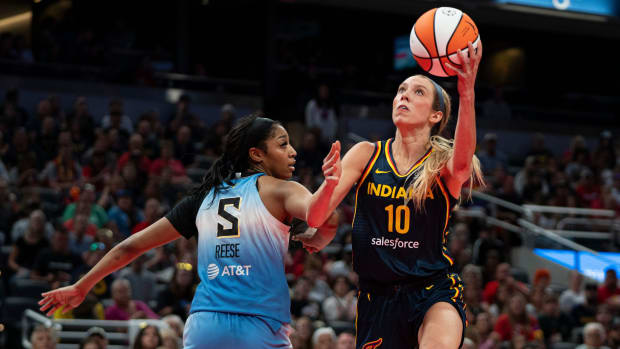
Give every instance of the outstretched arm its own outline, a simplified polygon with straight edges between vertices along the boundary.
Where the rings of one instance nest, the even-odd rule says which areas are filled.
[[[449,67],[457,72],[458,78],[457,86],[459,94],[459,103],[458,116],[454,140],[454,152],[442,174],[450,192],[455,198],[459,198],[462,185],[470,178],[472,171],[472,158],[474,154],[476,146],[475,101],[475,93],[474,89],[476,77],[482,53],[482,44],[480,40],[476,49],[473,48],[472,43],[468,43],[468,56],[459,50],[459,55],[461,63],[461,68],[457,68],[450,64]]]
[[[113,272],[125,266],[137,257],[149,250],[175,240],[181,236],[168,219],[164,217],[145,229],[131,236],[120,243],[113,248],[84,276],[74,284],[48,292],[42,294],[43,298],[39,303],[41,312],[50,309],[47,313],[48,317],[61,307],[65,306],[64,311],[67,311],[78,306],[83,300],[93,286],[102,279]]]
[[[332,149],[324,161],[323,170],[325,179],[321,186],[312,196],[306,214],[306,220],[311,227],[321,227],[348,193],[352,187],[360,178],[365,167],[373,153],[375,146],[369,142],[361,142],[352,147],[340,162],[340,143],[337,142],[332,145]]]

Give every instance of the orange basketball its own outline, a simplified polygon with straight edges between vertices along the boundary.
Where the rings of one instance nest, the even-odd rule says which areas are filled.
[[[457,50],[462,50],[466,55],[468,50],[467,42],[472,42],[475,49],[480,39],[477,26],[470,17],[459,9],[448,7],[439,7],[428,11],[418,18],[413,27],[410,36],[410,46],[413,56],[421,68],[433,75],[443,77],[456,75],[456,72],[445,66],[446,61],[456,67],[460,67]]]

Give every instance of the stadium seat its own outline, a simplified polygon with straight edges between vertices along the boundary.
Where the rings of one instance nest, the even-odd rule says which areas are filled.
[[[26,279],[20,278],[16,278],[11,282],[10,289],[10,293],[12,296],[37,298],[41,297],[41,293],[49,291],[50,287],[48,283],[44,281],[38,280]]]

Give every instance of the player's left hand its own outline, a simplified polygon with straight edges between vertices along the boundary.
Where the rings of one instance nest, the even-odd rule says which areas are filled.
[[[468,94],[473,94],[478,69],[482,54],[482,43],[480,39],[476,48],[474,48],[472,42],[468,42],[468,47],[467,54],[460,50],[458,50],[458,55],[461,67],[458,68],[449,63],[445,63],[446,66],[456,72],[458,77],[457,88],[460,96],[462,97]]]

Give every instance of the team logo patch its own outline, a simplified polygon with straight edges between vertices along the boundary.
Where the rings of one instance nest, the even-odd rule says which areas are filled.
[[[369,342],[363,345],[362,349],[373,349],[379,347],[382,343],[382,338],[378,338],[380,339],[370,342]]]

